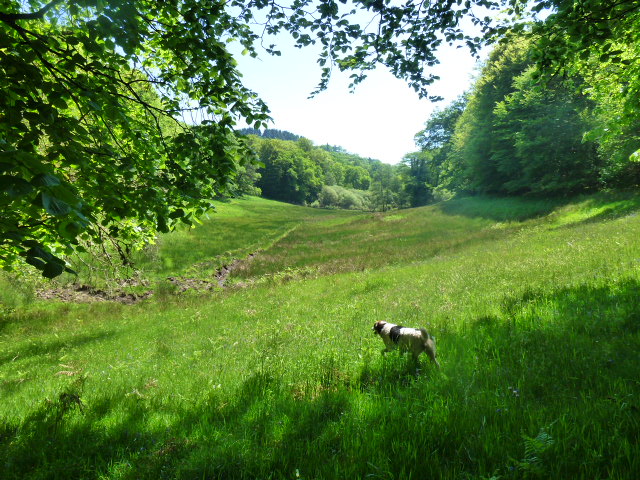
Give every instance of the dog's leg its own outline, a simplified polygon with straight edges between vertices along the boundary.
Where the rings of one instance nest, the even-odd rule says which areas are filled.
[[[426,348],[425,351],[427,354],[435,364],[438,367],[436,368],[440,368],[440,365],[436,358],[436,355],[433,349],[429,348]]]
[[[435,338],[428,333],[425,328],[421,328],[422,337],[424,342],[424,352],[428,355],[438,368],[440,368],[440,365],[436,358],[436,351]]]

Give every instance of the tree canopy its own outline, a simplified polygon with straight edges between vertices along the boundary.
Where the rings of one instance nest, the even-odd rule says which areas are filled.
[[[212,198],[228,189],[237,167],[246,161],[242,143],[233,135],[233,125],[239,116],[260,126],[267,118],[267,107],[242,85],[233,59],[224,46],[225,38],[241,38],[247,27],[225,11],[221,2],[74,1],[28,2],[33,11],[22,12],[26,2],[0,1],[0,76],[3,94],[0,98],[0,207],[3,213],[0,223],[0,259],[7,268],[20,256],[51,278],[66,269],[61,256],[82,248],[82,241],[112,241],[124,260],[129,245],[158,231],[166,231],[179,220],[188,223],[210,207]],[[199,116],[197,127],[186,123],[185,113]]]
[[[564,74],[540,81],[539,66],[534,63],[539,43],[526,33],[510,35],[509,42],[502,42],[495,47],[466,98],[466,103],[455,102],[445,109],[437,112],[426,122],[425,129],[415,136],[421,151],[407,157],[412,181],[424,190],[507,195],[569,195],[605,188],[638,187],[640,179],[640,109],[633,107],[635,99],[624,94],[626,88],[635,88],[636,79],[620,80],[626,76],[623,65],[632,65],[640,58],[637,43],[627,44],[619,38],[617,44],[627,62],[600,63],[597,49],[588,59],[575,58],[566,62]]]

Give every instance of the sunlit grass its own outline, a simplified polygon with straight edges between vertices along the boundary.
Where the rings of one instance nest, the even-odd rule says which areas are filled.
[[[210,214],[197,228],[181,228],[170,234],[161,235],[156,246],[151,247],[136,258],[138,266],[149,276],[154,277],[172,275],[199,275],[211,274],[223,265],[234,259],[242,259],[251,254],[265,249],[302,223],[317,220],[330,224],[355,218],[358,214],[350,211],[311,209],[253,197],[248,197],[218,204],[215,213]]]
[[[640,430],[640,296],[640,220],[631,208],[618,215],[575,214],[592,208],[583,201],[541,211],[513,201],[514,220],[486,218],[487,206],[477,199],[449,214],[444,206],[390,213],[389,218],[369,215],[347,221],[332,217],[333,226],[321,228],[323,219],[306,222],[263,250],[275,259],[268,274],[285,265],[309,268],[335,262],[338,270],[302,279],[292,274],[287,282],[272,281],[200,296],[168,297],[131,306],[111,304],[75,305],[52,304],[16,305],[0,324],[0,478],[321,478],[633,478],[640,469],[638,434]],[[382,342],[371,333],[371,325],[378,319],[428,328],[437,338],[440,372],[423,359],[418,367],[399,355],[381,356]],[[417,238],[407,255],[389,253],[383,263],[362,242],[401,248],[402,232]],[[350,256],[359,258],[364,268],[342,268]],[[323,245],[305,250],[305,237]]]

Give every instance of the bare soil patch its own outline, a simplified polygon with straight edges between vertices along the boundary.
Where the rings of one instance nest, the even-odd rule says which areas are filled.
[[[110,292],[87,285],[82,284],[61,287],[40,289],[36,293],[39,298],[57,300],[65,302],[84,303],[111,301],[126,304],[133,304],[151,297],[155,293],[152,289],[139,293],[132,293],[117,289]],[[251,253],[244,259],[236,259],[217,270],[211,279],[175,276],[167,277],[167,281],[176,286],[176,293],[182,293],[192,290],[199,292],[217,290],[224,288],[230,274],[243,263],[253,259],[258,253]],[[131,286],[130,282],[124,281],[122,286]]]
[[[74,286],[63,287],[48,289],[43,289],[37,292],[37,297],[45,299],[53,299],[65,302],[84,303],[88,303],[106,301],[113,301],[125,304],[133,304],[150,297],[154,294],[151,290],[139,294],[120,291],[109,292],[86,285],[76,285]]]

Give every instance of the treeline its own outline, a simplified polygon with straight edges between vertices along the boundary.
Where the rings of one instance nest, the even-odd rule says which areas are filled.
[[[284,130],[274,129],[269,129],[261,130],[253,128],[248,127],[246,128],[242,128],[237,132],[243,135],[253,135],[265,138],[295,141],[299,140],[302,136]]]
[[[608,58],[616,57],[602,67],[602,54],[577,57],[553,78],[541,78],[533,62],[545,42],[520,35],[510,37],[494,49],[470,92],[447,107],[434,113],[415,138],[420,151],[407,155],[403,161],[410,171],[413,204],[421,204],[457,193],[512,195],[569,195],[607,188],[628,188],[640,184],[640,122],[639,79],[629,75],[628,67],[639,54],[638,45],[621,39],[607,50]]]
[[[337,208],[371,210],[384,210],[399,206],[398,198],[402,189],[402,182],[396,166],[386,164],[378,160],[352,154],[337,146],[315,146],[310,140],[285,131],[243,129],[240,133],[247,135],[247,140],[260,162],[258,166],[246,165],[246,170],[237,182],[241,193],[257,194],[272,199],[292,203],[328,208]]]
[[[262,165],[246,183],[266,197],[293,203],[329,207],[383,210],[424,205],[460,194],[565,196],[605,189],[636,188],[640,183],[640,73],[632,71],[640,54],[640,45],[622,35],[596,54],[582,55],[567,61],[556,76],[540,75],[536,58],[548,47],[545,40],[523,31],[506,38],[494,48],[469,92],[431,116],[415,137],[419,151],[407,154],[399,165],[391,165],[350,154],[340,147],[316,147],[307,139],[282,131],[246,131]]]
[[[420,196],[420,187],[416,186],[408,164],[390,165],[375,159],[362,157],[348,152],[343,147],[327,145],[316,146],[309,140],[287,131],[243,129],[239,132],[244,134],[260,163],[256,166],[252,164],[245,165],[240,176],[236,179],[237,193],[254,194],[281,201],[324,208],[337,208],[376,211],[384,211],[394,208],[403,208],[427,203],[432,197]]]

